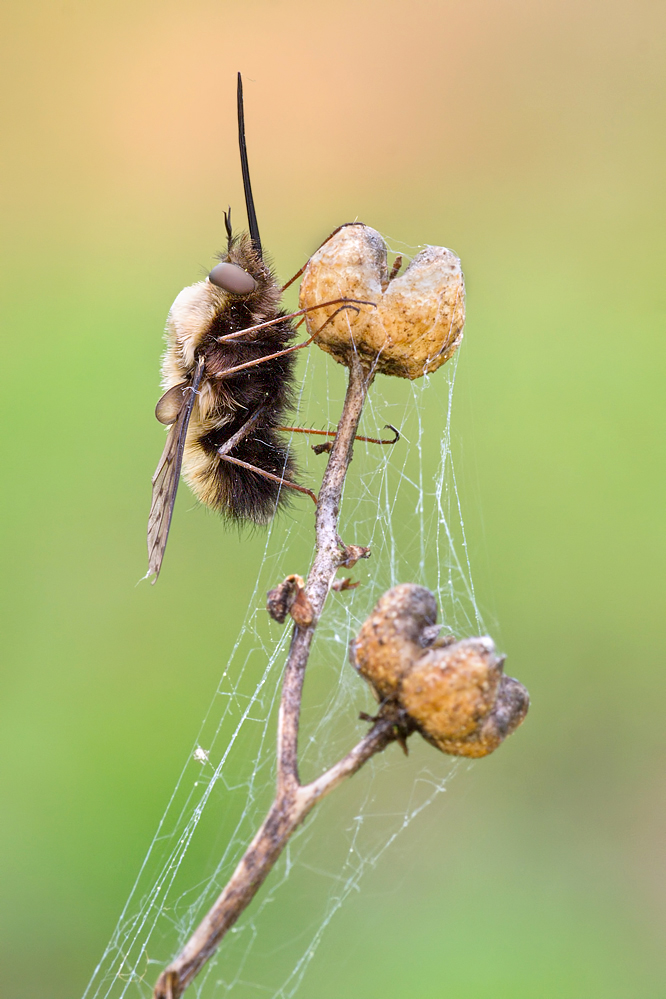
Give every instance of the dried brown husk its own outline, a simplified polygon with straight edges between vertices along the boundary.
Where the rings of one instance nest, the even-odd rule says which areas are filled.
[[[455,641],[451,636],[440,636],[436,623],[437,607],[433,594],[425,588],[411,584],[402,584],[391,589],[382,596],[352,643],[350,653],[352,663],[370,684],[384,711],[409,720],[400,722],[407,732],[415,727],[428,742],[445,753],[473,758],[488,755],[523,721],[529,706],[529,695],[520,682],[503,674],[503,658],[498,655],[491,639],[486,636]]]
[[[300,293],[300,308],[310,308],[342,298],[373,302],[375,306],[359,306],[340,310],[339,304],[314,309],[307,317],[308,332],[317,336],[315,342],[338,361],[348,365],[351,352],[356,352],[366,367],[372,371],[410,379],[414,379],[436,370],[454,354],[462,339],[465,316],[465,292],[460,260],[450,249],[428,245],[414,258],[403,273],[389,281],[386,245],[378,231],[361,224],[352,224],[342,228],[313,255],[304,272]]]
[[[370,615],[362,626],[357,637],[351,644],[350,653],[351,662],[363,677],[369,682],[379,701],[397,695],[401,678],[432,640],[437,613],[437,604],[431,592],[424,587],[411,584],[401,584],[386,592],[380,599]]]
[[[471,757],[481,757],[489,754],[521,723],[527,712],[529,701],[526,689],[515,680],[503,675],[501,658],[497,657],[492,641],[485,637],[464,640],[442,649],[434,649],[421,656],[404,676],[400,688],[400,702],[425,738],[445,753]]]

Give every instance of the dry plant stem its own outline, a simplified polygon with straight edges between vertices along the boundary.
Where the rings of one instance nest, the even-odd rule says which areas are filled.
[[[214,952],[223,937],[248,905],[271,870],[291,835],[318,801],[346,778],[352,775],[372,756],[386,747],[395,737],[394,725],[386,718],[378,720],[368,734],[341,760],[309,785],[300,785],[298,773],[298,729],[304,676],[315,629],[337,570],[347,557],[337,531],[339,504],[346,474],[352,457],[353,443],[371,378],[355,355],[350,360],[348,388],[335,440],[320,489],[316,517],[316,555],[304,590],[313,611],[312,623],[307,627],[295,626],[285,669],[278,724],[277,784],[275,799],[266,818],[223,891],[181,952],[160,976],[154,991],[154,999],[178,999]]]

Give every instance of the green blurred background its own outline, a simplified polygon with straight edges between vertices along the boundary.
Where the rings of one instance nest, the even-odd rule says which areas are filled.
[[[134,585],[145,570],[145,519],[162,433],[152,416],[164,318],[177,291],[204,273],[222,240],[222,209],[231,203],[242,221],[233,102],[235,70],[244,72],[253,181],[264,239],[283,278],[291,274],[336,224],[359,217],[397,241],[451,245],[461,256],[467,279],[468,323],[455,392],[454,443],[477,595],[510,668],[530,689],[534,704],[526,725],[495,756],[464,769],[376,867],[331,924],[298,995],[321,999],[399,994],[466,999],[649,999],[666,996],[663,596],[664,226],[665,7],[650,0],[461,0],[339,3],[327,8],[301,2],[37,2],[5,4],[1,37],[4,102],[2,294],[3,410],[1,805],[0,822],[2,995],[12,999],[70,999],[81,994],[115,924],[209,701],[254,583],[262,536],[236,537],[182,496],[167,568],[157,587]]]

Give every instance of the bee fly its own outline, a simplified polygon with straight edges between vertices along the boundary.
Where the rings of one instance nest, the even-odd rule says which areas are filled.
[[[158,421],[170,427],[166,444],[152,481],[152,501],[148,524],[149,577],[156,581],[161,568],[181,472],[197,499],[232,521],[248,520],[265,525],[285,500],[288,488],[308,494],[317,503],[315,493],[293,481],[296,469],[279,430],[308,431],[282,426],[285,413],[293,406],[294,351],[307,346],[315,337],[293,346],[296,330],[291,319],[309,309],[288,316],[280,307],[281,286],[263,256],[250,181],[245,138],[242,81],[239,72],[237,95],[239,145],[249,233],[233,234],[229,212],[224,213],[228,248],[206,278],[182,290],[175,300],[167,317],[167,346],[162,365],[163,394],[154,411]],[[341,308],[354,308],[349,298],[321,304],[340,304]]]
[[[268,522],[286,495],[282,485],[315,495],[292,481],[296,468],[277,429],[292,404],[295,327],[280,306],[281,289],[273,272],[264,260],[250,183],[244,128],[242,81],[238,73],[238,124],[242,174],[250,234],[233,235],[229,212],[224,214],[228,248],[206,279],[182,290],[174,302],[167,318],[167,347],[162,364],[162,381],[165,392],[154,410],[158,421],[170,426],[164,450],[152,481],[153,488],[148,527],[149,575],[159,576],[181,473],[198,499],[233,521],[247,519],[259,524]]]

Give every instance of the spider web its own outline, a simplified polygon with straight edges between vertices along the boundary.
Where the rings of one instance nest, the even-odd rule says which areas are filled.
[[[157,976],[181,948],[219,894],[266,814],[274,793],[277,707],[291,628],[272,623],[265,610],[266,592],[292,572],[305,573],[312,560],[314,535],[300,508],[269,525],[262,559],[246,615],[210,705],[108,945],[82,999],[150,998]],[[358,718],[359,711],[373,712],[376,705],[367,687],[348,664],[348,644],[382,593],[400,581],[426,585],[437,595],[442,626],[459,637],[485,633],[475,598],[451,450],[451,413],[457,358],[434,374],[412,383],[380,376],[371,388],[359,432],[380,438],[387,422],[399,427],[402,438],[393,448],[357,442],[341,505],[340,534],[345,542],[371,546],[371,560],[359,562],[350,574],[362,584],[354,590],[330,594],[314,640],[306,680],[299,741],[301,780],[310,781],[347,752],[368,729]],[[443,790],[457,763],[430,747],[404,757],[395,745],[371,759],[359,773],[318,806],[294,836],[260,892],[189,989],[192,999],[222,999],[233,992],[234,999],[283,999],[297,995],[326,930],[338,910],[403,832]],[[301,425],[334,428],[344,399],[345,371],[313,348],[306,353],[299,409]],[[326,458],[314,456],[300,434],[294,440],[302,482],[317,487]]]

